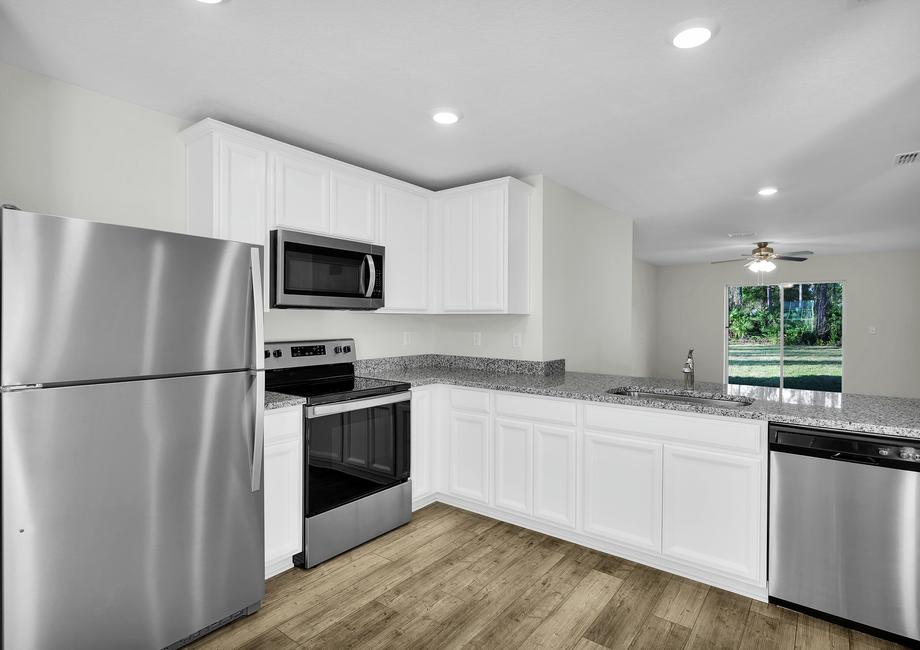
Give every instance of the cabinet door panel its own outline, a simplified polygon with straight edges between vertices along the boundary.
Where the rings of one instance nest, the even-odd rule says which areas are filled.
[[[296,410],[282,413],[269,413],[265,417],[264,470],[264,524],[266,576],[271,575],[291,566],[291,556],[300,551],[302,537],[301,524],[303,515],[302,506],[303,453],[302,442],[302,411]]]
[[[576,456],[575,446],[576,442],[575,430],[536,425],[534,425],[534,460],[533,479],[534,487],[533,506],[534,516],[555,524],[570,527],[575,526]]]
[[[384,278],[386,310],[423,311],[428,308],[428,198],[383,185],[380,190],[381,240],[386,249]]]
[[[331,234],[345,238],[368,241],[374,241],[376,237],[376,224],[374,195],[375,185],[371,180],[334,171],[331,176]]]
[[[413,389],[411,403],[411,431],[410,435],[411,453],[411,476],[413,484],[413,498],[417,499],[427,495],[431,490],[430,478],[431,464],[431,439],[434,434],[432,418],[432,403],[430,391]]]
[[[488,503],[489,417],[485,415],[479,415],[456,412],[450,414],[449,477],[450,490],[453,494],[484,503]]]
[[[471,307],[471,288],[472,202],[468,195],[445,198],[442,203],[443,252],[442,269],[443,287],[442,306],[445,311],[469,311]]]
[[[584,437],[584,530],[589,533],[657,552],[661,551],[662,475],[662,445],[613,435],[585,431]]]
[[[320,233],[328,233],[330,229],[329,198],[329,172],[327,168],[307,160],[284,155],[275,155],[274,160],[274,221],[276,226],[285,227]]]
[[[506,284],[505,253],[506,249],[505,236],[505,188],[492,188],[476,192],[472,198],[472,310],[477,311],[502,311],[505,307],[505,288]]]
[[[533,464],[532,441],[532,426],[527,423],[501,419],[495,419],[494,424],[494,456],[493,471],[494,503],[496,507],[523,514],[530,515],[532,511],[532,470]]]
[[[762,526],[762,460],[676,447],[664,446],[663,531],[663,551],[665,555],[737,577],[754,580],[760,579],[760,555],[763,551],[762,537],[765,533]]]
[[[218,206],[219,238],[261,245],[265,246],[267,230],[266,213],[267,158],[265,152],[234,140],[222,137],[219,141],[219,201]]]

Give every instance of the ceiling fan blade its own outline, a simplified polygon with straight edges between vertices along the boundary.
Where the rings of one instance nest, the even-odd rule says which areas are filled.
[[[778,260],[800,262],[807,261],[808,258],[804,257],[798,257],[786,255],[777,255],[772,259]]]
[[[783,255],[794,257],[806,257],[814,255],[814,251],[802,250],[804,251],[798,251],[783,253]]]
[[[712,264],[732,263],[733,262],[744,262],[746,258],[735,258],[737,259],[732,259],[709,262]]]

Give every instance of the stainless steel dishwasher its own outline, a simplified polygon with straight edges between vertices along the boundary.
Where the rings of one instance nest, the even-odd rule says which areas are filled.
[[[871,436],[771,424],[769,433],[770,451],[769,592],[771,602],[866,627],[877,633],[920,641],[920,440]]]

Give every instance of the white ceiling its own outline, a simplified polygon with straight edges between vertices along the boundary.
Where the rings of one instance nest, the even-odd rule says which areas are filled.
[[[748,242],[727,239],[728,232],[753,231],[782,250],[813,249],[817,254],[920,248],[920,164],[893,169],[894,154],[920,148],[920,8],[918,0],[452,0],[236,0],[209,6],[190,0],[0,0],[0,60],[191,120],[210,116],[435,189],[507,174],[544,173],[636,220],[636,256],[658,264],[716,259],[749,251]],[[716,18],[722,29],[710,43],[696,50],[678,50],[666,42],[670,26],[694,17]],[[459,107],[465,118],[454,128],[437,127],[429,118],[429,109],[444,105]],[[756,197],[756,189],[770,183],[782,189],[772,200]]]

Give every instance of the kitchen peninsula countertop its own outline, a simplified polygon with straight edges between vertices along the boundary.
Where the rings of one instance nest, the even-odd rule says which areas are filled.
[[[680,393],[683,389],[682,383],[675,380],[561,371],[548,374],[522,373],[494,370],[481,367],[470,368],[436,365],[414,366],[410,363],[382,363],[372,360],[363,366],[358,362],[358,375],[409,383],[414,387],[437,384],[502,391],[719,416],[761,420],[780,423],[920,439],[920,399],[916,399],[731,385],[697,382],[694,393],[752,397],[756,400],[751,406],[726,408],[607,394],[608,389],[626,386],[652,387]],[[304,399],[267,391],[266,409],[280,408],[304,403]]]

